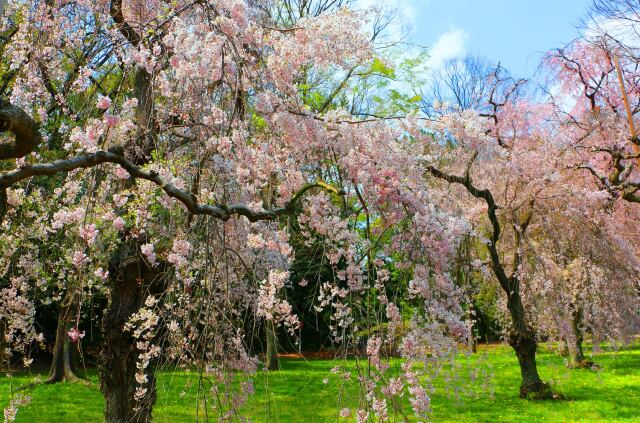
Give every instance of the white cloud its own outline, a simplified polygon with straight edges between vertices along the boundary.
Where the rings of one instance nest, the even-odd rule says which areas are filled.
[[[466,50],[465,44],[469,35],[465,30],[458,28],[454,28],[441,35],[429,50],[429,57],[426,64],[431,71],[440,67],[448,60],[463,55]]]

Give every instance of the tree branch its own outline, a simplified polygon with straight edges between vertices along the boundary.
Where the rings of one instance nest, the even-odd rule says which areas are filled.
[[[42,140],[38,130],[38,126],[30,116],[20,108],[13,105],[8,101],[0,97],[0,132],[12,132],[15,138],[14,142],[10,142],[0,143],[0,160],[24,157],[36,149]]]
[[[112,163],[120,165],[134,178],[147,180],[161,187],[167,195],[180,201],[192,214],[209,215],[225,221],[234,216],[243,216],[252,222],[264,220],[273,220],[280,216],[292,214],[303,196],[310,190],[314,188],[319,188],[342,195],[343,193],[323,182],[308,183],[298,190],[284,206],[262,211],[255,211],[242,204],[228,205],[217,205],[199,204],[193,195],[164,180],[157,172],[143,170],[119,154],[109,151],[97,151],[97,152],[59,160],[48,163],[43,163],[28,165],[0,175],[0,218],[6,205],[6,198],[2,195],[8,187],[16,183],[34,176],[50,176],[58,173],[69,172],[77,169],[93,167],[103,163]]]
[[[124,18],[122,11],[122,0],[112,0],[110,7],[110,14],[112,18],[116,24],[119,30],[123,35],[132,45],[137,46],[140,41],[140,37]]]
[[[510,296],[511,294],[511,280],[507,276],[497,250],[497,245],[501,232],[501,227],[496,214],[497,206],[491,192],[487,189],[477,189],[473,184],[468,174],[464,177],[447,174],[432,166],[428,166],[427,171],[437,178],[441,179],[453,184],[459,184],[465,187],[470,194],[476,198],[483,200],[488,205],[487,214],[492,226],[491,243],[486,246],[491,256],[492,266],[497,277],[504,291]]]

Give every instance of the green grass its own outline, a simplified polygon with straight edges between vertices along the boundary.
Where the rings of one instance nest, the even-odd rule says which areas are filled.
[[[598,371],[565,369],[562,357],[543,350],[539,355],[539,369],[544,379],[552,382],[555,388],[566,396],[567,400],[534,402],[518,399],[519,371],[515,357],[509,348],[500,346],[457,360],[461,379],[450,383],[445,382],[446,375],[454,374],[449,372],[435,380],[432,398],[434,421],[455,422],[597,422],[605,421],[640,422],[640,348],[599,354],[594,359],[602,368]],[[359,397],[358,388],[354,382],[346,382],[330,371],[340,361],[282,359],[283,371],[261,374],[255,380],[256,393],[241,411],[255,422],[308,422],[347,421],[337,418],[337,411],[344,406],[356,407]],[[103,404],[95,372],[89,372],[93,385],[89,387],[79,384],[38,385],[20,392],[32,396],[31,404],[19,409],[17,422],[101,422]],[[194,398],[197,392],[197,379],[194,374],[181,372],[161,372],[158,378],[158,399],[154,412],[154,422],[195,422]],[[0,377],[0,408],[7,406],[11,383],[15,387],[31,382],[38,375],[16,374],[11,378]],[[470,382],[469,371],[475,368],[482,369],[492,377]],[[355,366],[355,361],[349,361],[347,366]],[[323,378],[329,378],[329,383],[323,384]],[[210,414],[212,422],[218,420]]]

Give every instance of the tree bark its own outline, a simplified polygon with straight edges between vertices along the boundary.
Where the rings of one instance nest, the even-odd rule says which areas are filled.
[[[101,383],[101,391],[105,399],[105,423],[140,423],[152,421],[152,408],[156,399],[156,386],[153,370],[153,363],[149,365],[145,371],[148,381],[144,386],[147,390],[145,396],[138,402],[134,397],[138,385],[135,377],[139,355],[135,341],[129,333],[124,331],[124,327],[131,315],[141,307],[149,296],[161,292],[162,286],[160,275],[163,271],[160,265],[156,268],[149,267],[146,262],[139,254],[139,242],[127,242],[117,251],[109,266],[109,299],[103,320],[104,345],[99,358],[99,368]]]
[[[7,346],[7,342],[5,336],[6,326],[3,320],[0,318],[0,370],[5,370],[5,364],[8,371],[9,367],[9,362],[8,358],[5,353]]]
[[[572,329],[573,335],[571,339],[567,339],[567,344],[569,356],[569,368],[581,368],[590,367],[594,363],[586,359],[583,348],[584,337],[580,327],[582,324],[583,312],[581,307],[575,305],[572,312]]]
[[[73,311],[77,306],[77,302],[73,300],[76,294],[68,293],[66,299],[60,308],[59,316],[53,352],[52,362],[49,376],[46,383],[54,383],[66,381],[74,382],[80,379],[75,372],[75,364],[72,358],[73,350],[68,333],[72,325],[72,315]]]
[[[265,365],[267,369],[271,371],[279,369],[279,359],[277,353],[277,334],[275,326],[273,320],[266,320],[265,323],[266,345],[266,350]]]
[[[55,340],[51,367],[49,376],[46,383],[55,383],[65,381],[75,382],[82,379],[76,375],[76,362],[74,359],[74,348],[68,335],[68,331],[72,328],[73,312],[78,306],[77,294],[68,291],[60,308]]]
[[[520,396],[523,398],[532,395],[538,395],[543,393],[549,389],[548,385],[542,381],[537,371],[536,356],[537,342],[534,330],[525,322],[525,313],[519,290],[519,283],[514,277],[510,277],[508,285],[511,291],[507,292],[508,298],[507,306],[511,316],[513,326],[509,338],[509,343],[516,353],[520,368],[522,380],[520,388]]]
[[[543,382],[538,374],[536,360],[536,352],[537,344],[535,337],[527,336],[521,336],[517,334],[513,334],[509,339],[509,343],[515,351],[519,363],[522,380],[520,390],[520,396],[524,398],[530,395],[540,393],[548,389],[548,385]]]

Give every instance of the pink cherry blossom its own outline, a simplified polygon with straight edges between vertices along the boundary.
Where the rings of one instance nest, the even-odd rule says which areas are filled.
[[[80,332],[77,327],[73,327],[68,333],[68,335],[71,341],[75,343],[82,339],[85,335],[85,331]]]
[[[113,225],[116,230],[122,230],[125,226],[125,221],[122,217],[118,217],[113,221]]]
[[[105,96],[99,95],[98,100],[96,107],[102,110],[106,110],[110,108],[111,104],[111,100],[110,98]]]
[[[141,252],[146,258],[152,266],[155,266],[159,264],[157,261],[154,244],[150,243],[148,243],[141,246]]]

